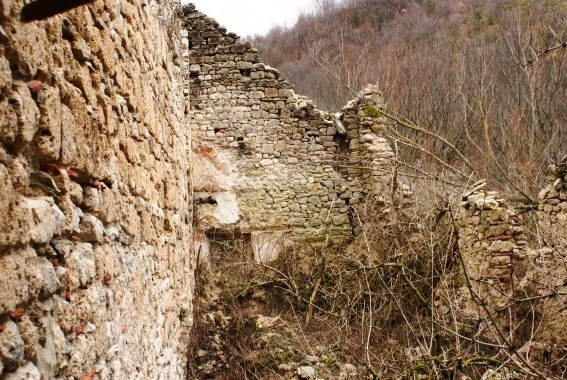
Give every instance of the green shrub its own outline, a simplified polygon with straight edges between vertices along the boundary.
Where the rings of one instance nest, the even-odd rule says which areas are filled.
[[[363,113],[363,117],[377,118],[381,115],[380,111],[376,108],[372,106],[368,105],[364,108]]]

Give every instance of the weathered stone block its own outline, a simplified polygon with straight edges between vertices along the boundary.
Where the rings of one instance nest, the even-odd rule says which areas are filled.
[[[28,247],[23,249],[13,250],[11,254],[5,255],[0,257],[0,313],[3,314],[16,309],[23,304],[27,303],[31,299],[37,297],[42,284],[42,276],[35,264],[37,257],[33,249]]]
[[[275,98],[279,96],[279,92],[277,88],[267,88],[263,91],[265,91],[265,96],[269,98]]]
[[[98,189],[93,187],[86,186],[83,188],[82,205],[88,210],[96,211],[99,209],[101,202],[99,191]]]
[[[272,144],[262,144],[262,153],[273,154],[274,152],[274,145]]]
[[[24,198],[22,205],[25,209],[27,209],[30,216],[30,237],[31,241],[38,244],[47,243],[52,239],[55,234],[59,234],[65,226],[65,216],[61,210],[52,202],[54,202],[52,198]]]
[[[19,151],[32,141],[38,128],[39,114],[39,110],[35,102],[31,96],[30,91],[25,83],[18,81],[14,83],[14,92],[9,96],[8,101],[12,107],[17,116],[18,122],[18,130],[14,144],[14,148]]]
[[[23,362],[24,356],[24,342],[19,332],[17,325],[9,320],[4,323],[4,330],[0,335],[0,360],[6,371],[13,371]],[[12,378],[23,379],[28,377],[14,377]]]
[[[15,142],[18,131],[18,119],[15,111],[11,105],[9,104],[7,99],[0,102],[0,142],[7,145],[7,146],[11,146]]]
[[[249,96],[253,99],[261,99],[265,97],[265,93],[262,91],[252,91]]]
[[[41,375],[38,369],[34,365],[33,363],[29,362],[22,367],[18,368],[15,372],[7,373],[3,378],[3,380],[19,380],[23,379],[30,380],[41,380]]]
[[[37,262],[37,267],[42,276],[41,289],[41,294],[48,296],[53,294],[57,289],[60,283],[55,271],[53,264],[44,258],[40,258]]]
[[[348,215],[344,214],[339,214],[341,215],[336,215],[332,217],[332,221],[333,225],[339,226],[340,225],[345,225],[350,223]]]
[[[93,215],[89,214],[84,214],[81,219],[80,226],[80,238],[87,242],[101,243],[104,239],[105,230],[102,222]]]
[[[240,54],[244,53],[247,49],[246,44],[235,44],[231,47],[231,51],[234,53]]]
[[[92,245],[88,243],[77,244],[66,260],[66,265],[72,275],[72,277],[76,282],[75,286],[80,287],[85,287],[91,283],[96,273],[96,262],[92,247]]]
[[[40,159],[51,161],[55,161],[59,159],[62,139],[61,124],[61,106],[59,90],[56,88],[43,85],[37,96],[40,111],[39,126],[39,133],[37,134],[34,142],[37,150],[36,153]]]
[[[237,69],[242,70],[249,70],[253,68],[253,63],[245,61],[238,61],[236,67]]]
[[[293,226],[305,226],[306,224],[306,219],[301,217],[294,217],[289,220],[289,224]]]

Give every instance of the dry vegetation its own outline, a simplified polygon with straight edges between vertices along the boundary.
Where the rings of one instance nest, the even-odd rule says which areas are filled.
[[[193,375],[199,378],[234,379],[291,379],[297,366],[313,364],[309,357],[318,358],[315,367],[321,379],[560,379],[567,375],[567,354],[560,345],[543,345],[536,343],[539,332],[545,329],[544,317],[547,298],[567,296],[559,293],[538,296],[535,284],[517,285],[513,293],[502,289],[508,300],[498,309],[490,298],[493,294],[474,284],[464,269],[466,263],[457,243],[458,235],[453,210],[458,209],[458,200],[414,199],[421,205],[407,204],[388,215],[387,220],[367,215],[359,226],[361,238],[348,249],[292,247],[275,262],[259,264],[253,262],[248,253],[246,237],[224,237],[212,244],[213,271],[200,273],[201,298],[196,319],[191,360]],[[369,203],[365,205],[371,211],[382,207]],[[463,291],[469,305],[462,304]]]
[[[365,83],[375,83],[382,89],[389,115],[403,117],[418,128],[408,128],[396,118],[391,119],[390,136],[405,146],[401,151],[406,173],[426,175],[410,168],[425,168],[428,175],[437,176],[448,168],[436,159],[441,159],[461,172],[451,174],[461,178],[463,174],[489,178],[499,189],[533,200],[545,181],[545,168],[566,154],[567,96],[567,2],[559,0],[470,0],[452,1],[430,0],[318,0],[316,14],[303,14],[292,29],[273,28],[270,33],[253,41],[265,62],[281,70],[286,78],[296,85],[296,92],[308,95],[323,109],[340,109]]]

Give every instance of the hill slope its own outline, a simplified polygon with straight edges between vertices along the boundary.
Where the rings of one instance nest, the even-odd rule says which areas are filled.
[[[564,43],[567,39],[567,2],[557,0],[535,1],[506,0],[500,1],[462,0],[458,1],[420,0],[352,0],[344,2],[318,1],[319,9],[314,15],[303,14],[292,29],[275,28],[265,36],[255,38],[253,42],[265,62],[278,68],[295,86],[296,91],[312,98],[323,109],[337,109],[366,83],[376,83],[383,91],[388,107],[430,133],[400,131],[396,139],[403,143],[407,137],[420,147],[403,149],[403,156],[411,163],[428,161],[426,150],[451,165],[462,165],[458,154],[431,134],[438,134],[457,148],[468,160],[479,163],[475,170],[486,170],[485,176],[499,178],[505,174],[511,177],[499,184],[507,190],[533,195],[542,184],[545,167],[565,154],[567,115],[565,104],[567,97],[567,57]],[[439,171],[431,165],[426,165],[429,171]],[[538,57],[541,52],[555,48]]]

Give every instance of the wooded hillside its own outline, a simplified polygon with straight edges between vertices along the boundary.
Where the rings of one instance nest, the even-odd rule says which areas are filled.
[[[295,86],[296,92],[309,96],[322,109],[338,109],[367,83],[376,83],[382,90],[387,108],[381,111],[392,122],[386,133],[399,144],[404,168],[408,174],[466,180],[468,176],[489,178],[502,190],[533,200],[545,180],[546,167],[566,154],[567,98],[567,2],[560,0],[470,0],[452,1],[430,0],[316,0],[316,11],[312,14],[303,14],[292,29],[274,28],[265,36],[254,38],[253,43],[259,50],[263,61],[279,69]]]

